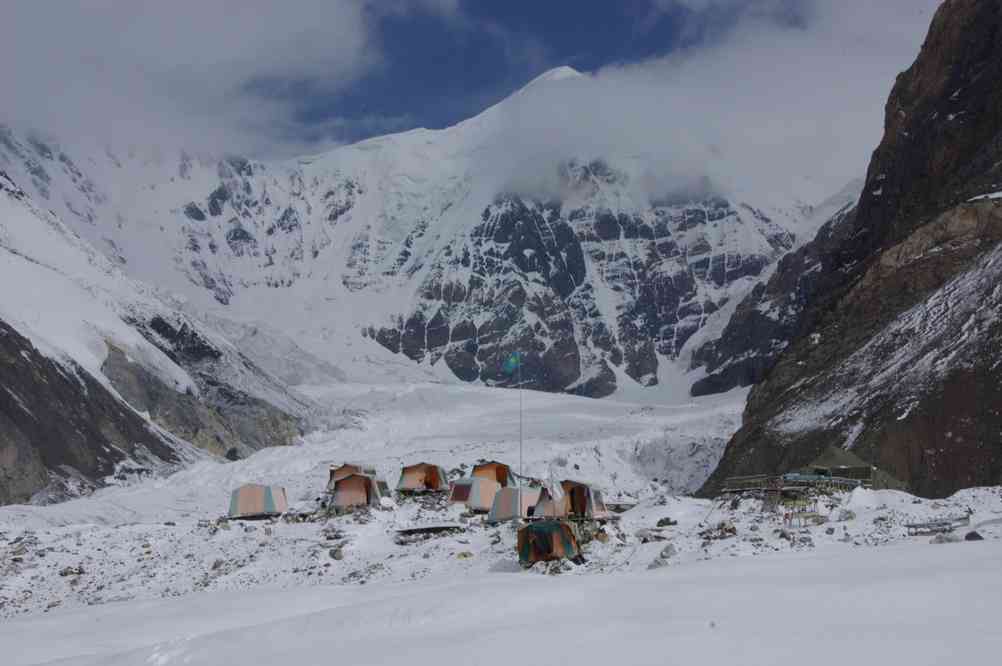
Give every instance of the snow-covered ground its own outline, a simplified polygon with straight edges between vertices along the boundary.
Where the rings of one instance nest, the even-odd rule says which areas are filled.
[[[458,657],[480,664],[541,663],[607,664],[798,664],[989,663],[1002,645],[996,622],[1002,607],[1001,542],[985,542],[942,545],[900,545],[886,548],[779,554],[759,558],[721,559],[644,572],[585,578],[506,573],[412,584],[229,592],[183,599],[128,602],[0,624],[0,638],[8,663],[123,664],[169,664],[270,663],[431,664]]]
[[[467,571],[486,572],[497,563],[513,563],[511,530],[486,529],[478,525],[468,533],[401,550],[393,541],[393,529],[419,524],[458,520],[459,510],[429,511],[409,501],[394,510],[376,511],[365,525],[346,517],[333,523],[345,536],[328,539],[321,524],[234,525],[218,530],[212,522],[227,511],[230,490],[247,481],[284,485],[294,508],[313,508],[325,485],[329,465],[346,461],[370,462],[394,486],[402,464],[427,460],[457,471],[483,458],[497,458],[518,467],[519,401],[524,403],[524,472],[553,482],[570,477],[593,481],[611,499],[635,500],[695,490],[713,469],[730,434],[738,427],[744,392],[682,405],[660,406],[532,392],[503,391],[446,385],[364,386],[346,384],[309,391],[314,398],[339,407],[358,427],[313,435],[299,446],[267,449],[233,464],[209,459],[167,478],[150,480],[135,486],[103,489],[92,496],[52,506],[9,506],[0,509],[0,616],[40,612],[54,605],[66,607],[137,597],[174,596],[205,589],[228,589],[270,584],[285,586],[373,579],[401,580]],[[491,554],[458,562],[454,553],[465,550]],[[58,575],[67,568],[83,567],[83,575]],[[343,560],[333,561],[329,552],[336,547],[343,550]]]
[[[551,586],[544,566],[519,575],[512,526],[488,526],[432,499],[398,499],[394,506],[318,522],[218,522],[227,509],[229,492],[244,481],[285,485],[294,509],[315,508],[331,463],[367,461],[395,485],[401,464],[423,460],[438,463],[457,475],[481,458],[497,458],[518,465],[519,393],[448,385],[370,386],[344,385],[309,390],[314,399],[340,406],[357,427],[311,436],[299,446],[267,449],[236,463],[205,461],[165,479],[153,479],[134,486],[104,489],[89,497],[51,506],[11,506],[0,509],[0,617],[7,618],[6,633],[15,618],[48,614],[70,618],[82,607],[99,617],[137,603],[134,613],[157,625],[156,613],[196,614],[216,605],[245,604],[232,594],[248,594],[247,603],[267,605],[264,616],[244,610],[198,630],[235,629],[274,615],[287,602],[295,613],[343,613],[382,613],[399,598],[405,606],[428,594],[451,614],[461,598],[498,588],[513,590],[509,601],[463,603],[487,608],[481,618],[489,628],[503,609],[527,608],[526,626],[535,625],[576,597],[618,588],[618,583],[593,581],[594,576],[678,567],[671,580],[711,570],[691,566],[700,560],[745,561],[748,556],[816,552],[807,567],[856,556],[865,547],[913,542],[916,550],[973,547],[977,544],[928,545],[929,537],[908,537],[907,522],[964,515],[988,542],[1002,538],[1002,489],[970,489],[945,500],[931,501],[892,491],[857,491],[818,507],[829,522],[812,528],[787,526],[778,514],[762,514],[758,500],[746,500],[735,506],[681,496],[699,486],[715,465],[727,437],[737,428],[745,394],[738,392],[681,405],[661,406],[611,399],[601,401],[532,392],[524,393],[524,472],[550,482],[573,477],[594,482],[610,500],[637,503],[606,528],[606,538],[586,544],[586,564],[559,567],[561,576],[582,581],[557,586],[552,610],[534,586]],[[462,525],[462,531],[403,545],[395,543],[396,529],[445,523]],[[191,635],[184,621],[173,634],[128,644],[98,638],[79,655],[107,645],[114,652]],[[663,602],[662,618],[674,608],[672,581],[640,606]],[[639,577],[623,584],[639,589],[666,579]],[[447,619],[432,614],[427,621],[438,635]],[[50,650],[73,650],[72,640],[86,641],[86,633]],[[153,603],[172,596],[185,598],[174,606]],[[44,646],[32,644],[27,633],[24,657]],[[878,560],[859,560],[864,569]]]

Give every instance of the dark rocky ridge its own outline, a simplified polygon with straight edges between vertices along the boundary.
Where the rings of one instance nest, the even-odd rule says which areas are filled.
[[[69,362],[60,364],[44,356],[25,338],[5,322],[0,321],[0,428],[0,504],[25,501],[44,488],[54,500],[100,484],[100,479],[116,473],[116,466],[126,460],[137,461],[132,473],[151,472],[140,461],[156,461],[170,465],[180,461],[168,438],[151,430],[142,417],[81,368]]]
[[[275,382],[243,355],[228,357],[214,345],[190,322],[176,314],[172,320],[167,314],[128,322],[194,379],[199,389],[199,396],[180,393],[157,380],[155,376],[140,365],[129,361],[121,351],[111,347],[102,370],[120,394],[135,408],[149,413],[154,422],[181,438],[213,453],[244,456],[267,446],[287,445],[304,432],[306,404],[292,413],[269,403],[226,381],[227,366],[238,365],[255,375],[263,383]]]
[[[1002,216],[997,202],[962,203],[1002,186],[1002,4],[993,1],[947,0],[937,12],[917,61],[896,80],[886,108],[885,135],[870,164],[866,185],[857,209],[828,224],[816,240],[782,262],[774,278],[745,302],[716,350],[718,368],[753,357],[765,346],[776,353],[757,355],[760,366],[743,378],[764,378],[750,393],[742,428],[729,443],[720,465],[703,490],[712,493],[728,475],[782,471],[807,463],[827,447],[846,445],[923,494],[941,496],[973,484],[998,484],[1002,478],[1002,421],[997,404],[1000,381],[1000,328],[987,314],[998,313],[995,249],[1002,238]],[[761,323],[762,337],[740,341],[741,327],[751,321]],[[728,387],[723,378],[716,387],[705,382],[694,391]],[[762,312],[775,314],[763,323]]]
[[[707,317],[726,303],[726,297],[712,297],[701,284],[722,288],[740,279],[756,277],[777,257],[792,246],[792,236],[753,209],[755,222],[770,248],[769,254],[716,252],[705,236],[718,225],[734,224],[738,213],[729,201],[713,197],[680,205],[658,205],[643,213],[629,215],[596,208],[567,209],[560,202],[539,202],[508,194],[499,198],[483,212],[481,223],[465,238],[450,245],[420,288],[421,303],[415,311],[401,316],[394,327],[370,327],[366,333],[388,349],[417,361],[442,359],[459,379],[506,387],[517,380],[501,371],[504,360],[516,350],[523,353],[523,383],[534,389],[603,397],[616,390],[615,366],[642,385],[656,385],[659,355],[675,360],[686,341],[700,328]],[[598,290],[608,288],[618,305],[612,319],[603,311]],[[614,177],[601,163],[587,166],[583,178]]]
[[[855,206],[847,205],[826,223],[813,241],[782,258],[773,277],[767,282],[758,284],[740,303],[718,339],[710,341],[693,352],[692,367],[705,367],[708,375],[693,384],[690,394],[698,396],[722,392],[738,386],[748,386],[760,382],[790,341],[810,329],[816,317],[824,308],[819,306],[821,300],[834,296],[844,281],[838,250],[854,232]]]

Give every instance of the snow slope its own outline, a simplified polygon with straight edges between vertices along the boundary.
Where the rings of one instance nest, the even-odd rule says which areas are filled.
[[[323,524],[281,524],[253,529],[215,529],[213,521],[227,511],[230,490],[247,481],[284,485],[294,509],[313,509],[324,487],[329,465],[350,460],[371,463],[393,485],[403,464],[423,460],[441,464],[457,475],[481,458],[497,458],[518,466],[518,392],[434,384],[384,388],[347,385],[313,392],[315,397],[343,407],[357,428],[314,434],[299,446],[268,448],[237,462],[204,461],[171,476],[128,487],[102,489],[87,497],[50,506],[9,506],[0,508],[0,554],[0,616],[42,611],[51,603],[70,606],[266,585],[297,586],[333,580],[352,585],[371,579],[400,580],[487,571],[496,564],[511,560],[513,533],[476,527],[468,534],[416,546],[403,554],[393,542],[393,529],[421,524],[458,521],[458,511],[404,501],[395,511],[376,511],[360,523],[348,517],[333,525],[345,535],[334,544],[325,536]],[[697,488],[711,472],[729,434],[737,428],[743,394],[737,393],[696,404],[657,406],[526,391],[524,397],[524,472],[552,483],[565,478],[591,479],[610,500],[633,501]],[[600,569],[622,567],[633,546],[595,562]],[[344,562],[330,570],[328,551],[336,546],[345,548]],[[474,560],[456,562],[454,548],[484,552]],[[57,575],[66,567],[80,566],[90,573],[79,579]],[[697,502],[692,516],[705,514],[705,507]]]
[[[300,424],[319,420],[315,404],[254,363],[224,335],[205,323],[176,296],[132,278],[63,223],[56,214],[41,207],[0,170],[0,319],[26,341],[20,353],[12,352],[21,366],[37,353],[56,362],[62,373],[79,378],[80,394],[63,396],[76,406],[91,404],[84,378],[91,380],[111,402],[87,417],[83,412],[53,414],[45,390],[57,390],[36,372],[22,368],[2,388],[15,402],[1,405],[6,430],[1,442],[4,483],[17,490],[0,493],[2,501],[20,501],[33,495],[42,502],[110,481],[110,475],[138,442],[135,428],[124,440],[110,434],[111,404],[118,404],[140,428],[150,431],[143,447],[158,449],[141,464],[132,460],[136,470],[150,473],[172,469],[202,455],[193,445],[221,455],[230,448],[246,453],[264,445],[281,444],[298,435]],[[332,380],[333,372],[283,336],[271,335],[268,347],[291,360],[282,367],[309,367],[315,380]],[[37,425],[52,418],[89,420],[75,426],[78,434],[85,429],[91,434],[71,443]],[[24,468],[24,459],[33,463],[30,479]]]
[[[329,464],[358,460],[373,464],[385,478],[395,484],[401,465],[422,458],[450,469],[484,458],[498,458],[516,466],[518,457],[519,393],[482,388],[431,384],[378,386],[348,384],[307,389],[315,400],[339,408],[357,427],[309,434],[299,446],[269,448],[237,462],[206,461],[174,475],[132,487],[103,489],[88,497],[48,507],[0,506],[0,526],[32,528],[91,523],[113,525],[213,518],[226,511],[230,490],[244,482],[265,482],[286,486],[291,504],[311,501],[324,488]],[[591,399],[524,391],[524,473],[553,480],[571,476],[593,480],[607,490],[607,497],[649,495],[655,477],[672,492],[692,492],[709,475],[729,434],[738,428],[744,392],[736,392],[697,403],[649,405],[613,400],[597,402]]]
[[[844,664],[848,658],[869,663],[987,663],[1002,645],[994,624],[1002,608],[1002,577],[996,564],[1002,553],[1002,543],[992,542],[941,547],[909,545],[841,553],[793,553],[751,559],[702,562],[654,572],[594,578],[529,576],[510,573],[463,580],[344,589],[320,587],[307,590],[238,592],[177,600],[115,604],[0,625],[0,640],[16,665],[51,663],[82,664],[216,664],[237,659],[261,663],[320,663],[334,658],[354,664],[438,663],[454,655],[475,655],[478,664],[508,664],[522,657],[531,663],[622,664],[662,664],[669,662],[731,665],[737,657],[749,664],[802,664],[806,654],[815,664]]]
[[[423,460],[443,465],[455,478],[480,459],[499,459],[518,466],[518,392],[434,384],[394,387],[344,385],[312,391],[315,398],[344,406],[357,427],[310,436],[301,446],[266,449],[234,463],[207,461],[168,477],[125,488],[105,488],[85,498],[46,507],[10,506],[0,509],[0,616],[10,618],[125,601],[194,596],[209,604],[216,594],[245,589],[338,586],[337,596],[352,594],[350,588],[386,583],[470,581],[518,570],[511,526],[490,526],[434,499],[398,499],[386,508],[314,522],[218,523],[227,510],[229,492],[240,483],[259,482],[286,486],[294,510],[316,509],[330,465],[348,461],[371,463],[392,486],[403,464]],[[972,489],[943,501],[927,502],[898,491],[860,492],[837,498],[819,508],[829,523],[797,529],[783,524],[780,514],[763,514],[756,499],[731,505],[677,495],[699,487],[716,464],[727,438],[738,427],[744,394],[736,392],[692,403],[668,406],[525,392],[524,472],[552,484],[569,477],[593,482],[609,501],[637,504],[606,530],[609,539],[587,544],[585,565],[563,569],[562,575],[585,578],[712,559],[742,558],[779,552],[804,551],[851,553],[857,549],[909,541],[906,523],[946,516],[965,516],[988,540],[1002,537],[1002,495],[998,488]],[[441,524],[460,525],[460,531],[402,545],[395,542],[395,529]],[[678,524],[661,530],[656,525],[668,517]],[[734,533],[718,529],[719,524],[733,525]]]

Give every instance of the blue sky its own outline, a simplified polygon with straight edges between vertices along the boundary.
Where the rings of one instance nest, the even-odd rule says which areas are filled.
[[[344,90],[330,96],[301,97],[300,117],[306,124],[338,117],[348,121],[343,138],[357,138],[386,130],[418,126],[438,128],[454,124],[505,97],[545,70],[564,64],[585,71],[593,71],[612,63],[629,63],[667,54],[683,43],[684,9],[661,11],[645,0],[610,2],[602,0],[556,0],[545,2],[511,0],[504,2],[461,2],[462,20],[427,10],[379,19],[378,38],[386,62]]]
[[[302,132],[331,132],[339,140],[355,140],[377,134],[415,127],[441,128],[457,123],[505,97],[542,72],[564,64],[586,72],[658,58],[717,39],[737,24],[742,13],[739,2],[672,2],[665,0],[569,0],[484,2],[477,0],[458,0],[449,14],[421,5],[408,13],[370,16],[383,61],[364,76],[332,94],[318,94],[307,85],[259,81],[262,93],[293,101]],[[796,0],[766,2],[762,12],[781,29],[800,29],[809,3]]]

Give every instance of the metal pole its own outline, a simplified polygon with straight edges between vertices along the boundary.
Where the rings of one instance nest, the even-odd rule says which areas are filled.
[[[519,475],[518,508],[517,510],[520,523],[521,522],[522,498],[522,486],[524,482],[523,471],[523,420],[522,367],[522,360],[520,352],[517,357],[518,366],[519,402]]]

